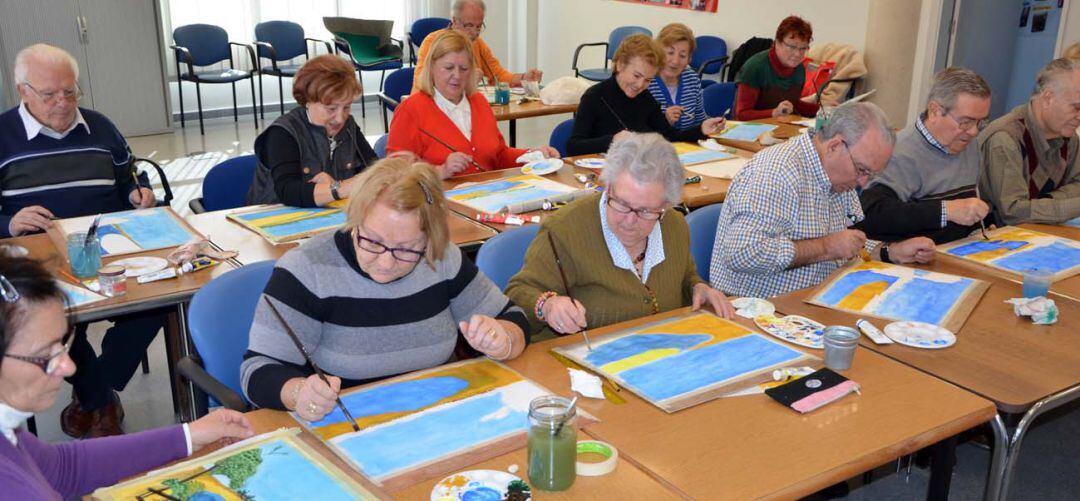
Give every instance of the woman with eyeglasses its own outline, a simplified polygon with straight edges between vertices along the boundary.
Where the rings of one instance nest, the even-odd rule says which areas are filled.
[[[47,410],[55,403],[63,378],[73,375],[76,368],[68,353],[74,333],[65,312],[65,297],[50,274],[36,261],[19,258],[0,258],[0,371],[0,481],[3,499],[64,499],[84,496],[97,489],[185,457],[205,446],[223,439],[230,440],[250,437],[254,433],[246,417],[234,411],[220,410],[190,423],[123,435],[81,440],[54,445],[43,442],[25,429],[25,421],[35,414]]]
[[[527,250],[522,270],[511,278],[506,290],[509,297],[526,311],[534,333],[564,335],[691,305],[696,309],[708,304],[717,314],[730,318],[733,311],[725,296],[700,278],[690,252],[688,227],[682,215],[671,208],[681,200],[685,174],[674,147],[658,134],[631,133],[615,141],[609,149],[601,179],[606,188],[603,193],[577,200],[543,222],[538,234]]]
[[[432,166],[404,153],[381,160],[361,174],[348,202],[346,223],[341,230],[321,234],[283,256],[277,263],[256,310],[247,353],[241,368],[242,385],[247,398],[259,407],[295,411],[304,419],[316,421],[334,409],[335,397],[342,388],[450,362],[461,340],[475,351],[499,361],[517,357],[527,345],[527,318],[449,239],[446,203],[439,178]],[[267,302],[274,304],[319,367],[330,376],[328,385],[316,376],[286,332],[286,327],[272,312]]]
[[[812,117],[818,112],[819,104],[801,99],[806,76],[803,61],[809,49],[812,38],[812,28],[808,22],[797,16],[788,16],[778,26],[772,47],[747,59],[736,77],[737,88],[735,103],[735,116],[737,120],[751,120],[780,117],[796,113],[805,117]]]

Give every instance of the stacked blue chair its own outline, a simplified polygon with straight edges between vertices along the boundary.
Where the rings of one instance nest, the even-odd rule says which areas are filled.
[[[480,271],[495,283],[500,290],[505,289],[511,277],[522,268],[525,254],[528,247],[538,233],[539,225],[534,223],[501,233],[483,243],[477,254],[476,264]]]
[[[403,99],[411,93],[414,80],[414,67],[408,67],[395,70],[387,76],[383,85],[383,90],[378,95],[381,104],[383,123],[384,121],[384,130],[388,131],[389,113],[393,112]]]
[[[410,49],[410,63],[415,66],[417,63],[417,55],[420,47],[427,36],[433,32],[450,26],[451,21],[450,19],[435,17],[417,19],[412,24],[406,36]]]
[[[182,129],[185,125],[182,87],[179,82],[188,81],[195,83],[197,97],[200,133],[205,134],[201,101],[201,83],[215,84],[228,83],[232,85],[234,121],[238,121],[238,114],[235,82],[246,79],[250,80],[253,106],[256,100],[254,75],[258,64],[254,49],[249,45],[229,41],[226,31],[220,27],[206,24],[194,24],[178,27],[173,32],[174,44],[170,46],[175,56]],[[246,71],[236,69],[232,51],[233,46],[245,49],[250,58],[251,70]],[[196,71],[195,67],[209,66],[227,60],[231,69],[225,70],[216,69],[212,70]],[[258,116],[253,110],[253,117],[256,129],[258,129]],[[181,62],[186,65],[187,71],[181,72]]]
[[[564,121],[557,125],[552,131],[549,140],[549,145],[559,151],[560,155],[563,157],[567,157],[567,145],[573,129],[574,123],[574,119],[572,118]]]
[[[690,66],[703,80],[703,87],[705,81],[713,82],[711,80],[705,80],[705,75],[720,75],[729,57],[726,42],[722,39],[718,37],[710,35],[703,35],[695,38],[695,43],[696,47],[692,55]]]
[[[191,200],[189,206],[193,213],[199,214],[204,212],[228,209],[244,206],[246,194],[252,182],[257,166],[257,158],[253,155],[243,155],[226,160],[212,167],[203,180],[202,191],[202,197]]]
[[[280,113],[285,114],[284,106],[283,77],[294,77],[302,64],[277,64],[281,61],[289,61],[302,55],[310,59],[307,42],[323,43],[328,53],[333,52],[332,45],[328,41],[305,37],[305,32],[299,24],[288,21],[267,21],[256,25],[255,30],[257,53],[260,60],[265,58],[270,60],[270,65],[261,67],[259,74],[260,97],[259,102],[261,117],[265,119],[262,86],[262,75],[265,74],[278,77],[279,85]]]
[[[690,232],[690,246],[691,254],[695,261],[700,276],[705,280],[709,280],[711,258],[715,242],[717,223],[722,210],[722,203],[717,203],[693,210],[686,218]]]
[[[644,34],[650,37],[652,36],[651,30],[640,26],[622,26],[611,31],[607,42],[597,42],[581,44],[575,50],[572,65],[575,75],[593,81],[601,81],[605,80],[611,76],[613,70],[608,67],[608,62],[613,59],[616,51],[623,39],[631,35],[638,34]],[[604,68],[578,69],[578,60],[580,52],[583,48],[591,46],[601,46],[605,47],[605,53]]]
[[[719,82],[703,89],[702,93],[703,105],[707,115],[711,117],[720,117],[731,118],[734,108],[734,103],[737,85],[735,82]]]

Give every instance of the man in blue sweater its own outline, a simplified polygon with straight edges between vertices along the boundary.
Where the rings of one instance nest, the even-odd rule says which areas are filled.
[[[37,43],[20,51],[15,60],[14,79],[21,101],[20,105],[0,115],[0,238],[39,232],[51,227],[52,219],[73,217],[155,206],[155,194],[144,181],[135,182],[133,157],[123,136],[105,116],[91,110],[79,108],[78,68],[74,59],[62,49]],[[147,347],[164,323],[164,313],[153,311],[113,318],[114,326],[108,330],[102,344],[102,355],[98,357],[86,338],[86,324],[78,325],[70,354],[77,367],[77,373],[68,379],[73,386],[73,402],[62,412],[61,425],[64,432],[76,438],[120,434],[123,411],[115,390],[122,390],[135,371]]]

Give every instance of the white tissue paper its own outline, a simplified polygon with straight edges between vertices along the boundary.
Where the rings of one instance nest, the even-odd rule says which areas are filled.
[[[1030,316],[1034,324],[1045,325],[1050,325],[1056,323],[1059,312],[1055,302],[1051,299],[1041,296],[1031,298],[1012,298],[1004,301],[1013,305],[1014,313],[1018,316]]]
[[[584,396],[590,398],[601,399],[605,398],[602,389],[602,380],[598,377],[584,371],[571,368],[568,369],[571,381],[571,389]]]
[[[546,159],[541,151],[530,151],[520,156],[516,159],[516,163],[521,164],[526,164],[532,162],[540,161]]]
[[[759,298],[744,298],[734,299],[731,303],[736,309],[736,314],[744,318],[753,319],[759,316],[769,316],[775,313],[775,306],[769,301]]]

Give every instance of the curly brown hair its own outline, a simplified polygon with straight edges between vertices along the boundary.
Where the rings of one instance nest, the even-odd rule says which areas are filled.
[[[352,64],[337,55],[325,54],[313,58],[306,62],[295,75],[293,82],[293,97],[300,106],[304,106],[311,102],[315,102],[327,105],[345,100],[353,100],[362,93],[362,88],[358,80],[356,71]]]

